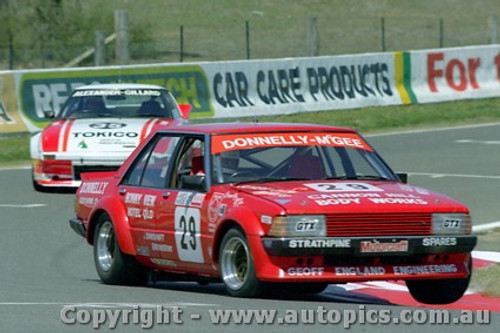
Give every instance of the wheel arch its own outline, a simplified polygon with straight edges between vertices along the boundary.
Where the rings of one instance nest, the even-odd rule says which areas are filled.
[[[125,208],[120,201],[112,197],[108,197],[100,200],[98,204],[94,209],[89,220],[87,236],[87,240],[89,244],[93,245],[94,233],[100,217],[105,213],[109,216],[114,227],[119,246],[122,251],[123,252],[130,255],[136,255],[136,251],[135,244],[133,240]]]
[[[218,263],[219,259],[219,251],[223,237],[231,228],[240,228],[243,233],[248,239],[251,251],[253,246],[252,242],[249,238],[249,236],[258,235],[263,235],[264,233],[262,226],[256,215],[250,209],[242,208],[233,211],[225,217],[219,224],[215,232],[212,251],[212,259],[214,263]]]

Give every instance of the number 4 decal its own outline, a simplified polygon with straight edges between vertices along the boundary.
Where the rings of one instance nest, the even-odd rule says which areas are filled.
[[[177,207],[175,210],[175,237],[178,256],[180,261],[202,263],[204,262],[203,254],[201,246],[200,223],[200,210],[196,208],[186,207]]]

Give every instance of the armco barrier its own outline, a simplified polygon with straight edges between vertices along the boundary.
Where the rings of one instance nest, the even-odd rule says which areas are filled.
[[[481,46],[404,52],[392,52],[323,57],[274,59],[269,60],[234,61],[187,64],[165,64],[69,69],[13,71],[0,73],[1,84],[0,133],[30,130],[37,131],[48,123],[41,112],[48,107],[58,111],[73,88],[80,85],[94,83],[131,82],[159,84],[169,89],[180,103],[189,103],[193,106],[192,118],[220,118],[285,114],[300,112],[355,108],[370,106],[397,105],[500,96],[500,45]]]

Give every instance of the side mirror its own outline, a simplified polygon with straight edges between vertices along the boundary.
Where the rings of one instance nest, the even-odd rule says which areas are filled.
[[[205,192],[205,176],[197,176],[183,175],[181,178],[181,188],[184,189],[199,191]]]
[[[189,104],[179,104],[179,108],[181,113],[181,116],[182,118],[187,120],[192,109],[191,105]]]
[[[45,118],[51,119],[55,118],[55,112],[51,109],[44,109],[43,112]]]
[[[402,182],[406,184],[408,183],[408,173],[396,173],[396,174],[401,181]]]

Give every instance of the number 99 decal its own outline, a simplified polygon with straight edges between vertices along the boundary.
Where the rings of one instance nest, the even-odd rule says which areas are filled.
[[[186,207],[177,207],[175,210],[175,237],[178,256],[180,261],[202,263],[204,262],[202,249],[201,246],[200,221],[200,210],[196,208]]]

